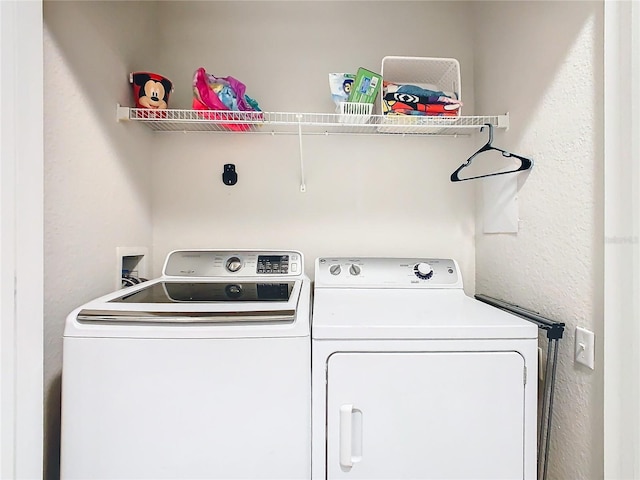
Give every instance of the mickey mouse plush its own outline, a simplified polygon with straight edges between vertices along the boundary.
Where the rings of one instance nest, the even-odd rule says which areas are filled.
[[[139,108],[162,109],[166,109],[168,100],[172,87],[171,81],[159,75],[146,72],[132,73],[132,82],[134,86],[134,92],[136,99],[136,103]]]

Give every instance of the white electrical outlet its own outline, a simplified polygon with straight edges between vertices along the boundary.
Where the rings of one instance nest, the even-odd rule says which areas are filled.
[[[594,370],[595,362],[595,337],[593,332],[580,327],[576,327],[575,336],[575,361],[588,367]]]

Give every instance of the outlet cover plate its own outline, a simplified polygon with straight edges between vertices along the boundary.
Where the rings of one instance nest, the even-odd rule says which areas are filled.
[[[591,369],[594,369],[595,365],[595,336],[593,332],[580,327],[576,327],[575,338],[575,361],[586,366]]]

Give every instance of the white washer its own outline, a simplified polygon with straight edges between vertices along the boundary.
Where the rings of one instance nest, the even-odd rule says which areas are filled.
[[[310,477],[310,281],[304,274],[303,255],[296,251],[233,251],[185,250],[169,253],[160,278],[103,296],[74,310],[67,318],[63,345],[61,479],[304,479]]]
[[[537,327],[531,323],[466,296],[457,262],[446,259],[393,258],[326,258],[316,259],[312,335],[312,479],[333,479],[345,478],[375,480],[459,479],[472,480],[523,479],[534,480],[536,476],[537,356]]]

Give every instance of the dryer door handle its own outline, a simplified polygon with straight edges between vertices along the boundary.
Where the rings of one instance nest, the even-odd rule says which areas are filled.
[[[340,466],[344,469],[350,470],[354,464],[362,460],[362,414],[361,410],[354,408],[352,404],[345,404],[340,407],[340,412],[339,419],[340,423],[339,430],[339,458]]]

